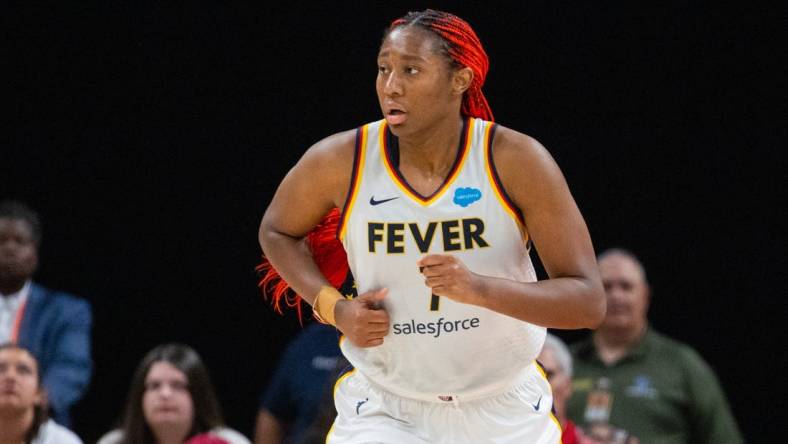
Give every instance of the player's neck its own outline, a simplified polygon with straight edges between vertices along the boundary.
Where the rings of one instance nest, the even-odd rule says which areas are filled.
[[[432,126],[418,133],[399,138],[400,162],[400,168],[414,168],[429,175],[444,176],[452,167],[456,158],[464,122],[464,119],[447,118],[449,119],[442,119]]]
[[[597,352],[600,358],[605,364],[610,365],[618,361],[627,355],[640,341],[645,333],[648,325],[645,323],[636,328],[625,331],[617,331],[602,329],[597,330],[592,338]]]
[[[34,416],[32,410],[27,410],[23,413],[13,412],[4,412],[0,413],[0,429],[3,433],[0,433],[0,444],[18,444],[24,442],[25,435],[32,425]]]

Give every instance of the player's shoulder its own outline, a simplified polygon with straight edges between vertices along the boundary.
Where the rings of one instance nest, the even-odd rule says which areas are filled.
[[[330,157],[343,154],[352,154],[355,148],[358,129],[351,129],[335,133],[321,139],[315,143],[309,148],[308,153],[313,155],[320,156]]]
[[[362,136],[364,128],[380,127],[382,120],[365,123],[354,128],[334,133],[318,141],[309,148],[308,153],[314,155],[327,157],[340,156],[352,156],[362,141]]]
[[[561,175],[560,171],[548,150],[535,138],[529,135],[498,124],[492,142],[492,163],[505,188],[510,188],[518,185],[542,187],[557,183]],[[520,197],[528,198],[524,194]],[[513,196],[516,201],[518,196]]]
[[[523,159],[534,156],[544,155],[547,151],[542,144],[535,138],[527,134],[499,124],[496,124],[495,134],[493,140],[492,150],[496,159],[505,160]]]
[[[312,175],[319,172],[324,177],[345,177],[352,168],[355,154],[356,138],[357,129],[352,129],[335,133],[321,139],[308,148],[303,155],[299,164],[308,171],[307,175]],[[340,187],[345,187],[344,184]]]

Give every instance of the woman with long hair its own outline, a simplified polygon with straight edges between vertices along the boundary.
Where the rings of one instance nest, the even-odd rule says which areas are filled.
[[[236,431],[225,427],[215,393],[209,378],[208,371],[200,357],[192,348],[185,345],[172,343],[158,346],[152,350],[143,358],[133,376],[121,428],[111,431],[100,439],[98,444],[180,444],[209,435],[216,440],[222,440],[230,444],[249,444],[249,440]]]

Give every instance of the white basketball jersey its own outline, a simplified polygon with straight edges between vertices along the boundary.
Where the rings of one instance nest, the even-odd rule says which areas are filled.
[[[433,296],[416,264],[417,260],[429,253],[454,254],[474,273],[525,282],[535,281],[536,277],[527,249],[527,236],[520,212],[511,202],[500,185],[494,169],[490,149],[495,124],[470,117],[465,122],[457,158],[445,182],[433,195],[426,197],[413,190],[399,173],[397,140],[387,128],[385,120],[365,125],[359,130],[351,189],[340,221],[340,233],[359,294],[386,287],[389,291],[384,305],[390,316],[391,328],[380,347],[358,348],[348,341],[342,341],[341,348],[351,363],[371,381],[400,396],[429,400],[468,399],[504,391],[514,385],[541,350],[546,329],[476,306],[454,302],[447,298]]]

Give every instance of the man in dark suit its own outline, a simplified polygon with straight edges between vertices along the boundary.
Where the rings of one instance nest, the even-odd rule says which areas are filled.
[[[56,422],[66,426],[70,425],[69,408],[83,396],[89,384],[92,370],[92,364],[90,352],[92,315],[90,306],[87,301],[65,293],[48,289],[32,282],[32,277],[38,266],[38,250],[41,238],[41,225],[37,214],[23,203],[3,200],[0,204],[0,343],[17,343],[31,350],[38,360],[52,415]]]

